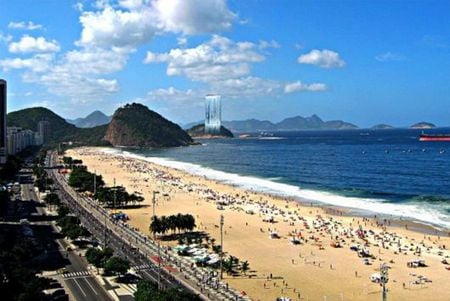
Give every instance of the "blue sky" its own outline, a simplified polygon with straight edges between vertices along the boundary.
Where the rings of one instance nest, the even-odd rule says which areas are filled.
[[[10,111],[32,106],[46,106],[66,118],[83,117],[97,108],[110,115],[119,106],[131,101],[142,102],[175,122],[184,123],[203,119],[203,96],[208,93],[222,94],[223,120],[254,118],[276,121],[295,115],[308,116],[315,113],[327,120],[342,119],[366,127],[378,123],[388,123],[401,126],[424,120],[450,126],[450,1],[343,1],[245,0],[130,0],[74,1],[41,0],[37,6],[34,0],[0,1],[0,78],[8,79]]]

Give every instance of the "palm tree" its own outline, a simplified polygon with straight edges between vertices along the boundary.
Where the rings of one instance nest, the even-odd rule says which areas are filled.
[[[150,228],[151,234],[152,232],[154,236],[157,233],[162,233],[162,223],[160,219],[156,216],[155,215],[152,219],[152,221],[149,228]]]
[[[241,270],[244,274],[244,276],[249,269],[249,265],[248,261],[243,261],[245,262],[242,262],[241,266]]]

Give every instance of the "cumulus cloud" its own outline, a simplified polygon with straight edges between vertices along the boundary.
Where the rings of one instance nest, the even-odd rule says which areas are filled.
[[[345,62],[340,57],[338,53],[331,50],[326,49],[322,50],[314,49],[308,53],[298,56],[298,63],[305,64],[309,64],[317,66],[323,68],[339,68],[345,66]]]
[[[214,33],[229,29],[236,18],[235,14],[230,11],[225,0],[157,0],[153,1],[135,0],[118,0],[118,6],[114,6],[105,0],[96,2],[97,11],[84,11],[80,17],[82,28],[81,38],[76,44],[80,46],[113,47],[124,47],[133,48],[150,41],[158,33],[168,32],[173,33],[182,33],[186,35],[204,33]]]
[[[27,22],[22,21],[18,22],[9,22],[8,27],[9,28],[13,29],[28,30],[34,30],[43,29],[43,26],[39,24],[34,24],[33,22],[29,21]]]
[[[381,54],[380,54],[375,57],[376,60],[381,62],[390,61],[403,61],[407,58],[400,54],[390,52],[386,52]]]
[[[128,53],[117,49],[108,50],[96,48],[88,48],[90,49],[76,50],[67,52],[64,56],[60,64],[55,67],[56,70],[62,70],[68,73],[91,74],[110,74],[122,70],[126,64],[128,56]]]
[[[230,29],[233,22],[237,19],[237,15],[230,11],[225,0],[211,0],[207,1],[201,0],[160,0],[153,3],[154,7],[158,13],[160,24],[166,31],[179,32],[186,34],[213,33]]]
[[[0,32],[0,42],[5,43],[10,43],[8,42],[12,41],[13,37],[10,35],[4,35],[4,34]]]
[[[264,49],[280,47],[275,41],[254,43],[247,41],[236,42],[223,36],[215,35],[210,40],[191,48],[176,48],[164,53],[148,52],[144,60],[145,64],[156,63],[167,63],[166,73],[170,76],[183,76],[193,81],[197,81],[207,86],[199,89],[183,91],[172,87],[165,89],[157,89],[149,92],[148,97],[152,100],[166,100],[170,101],[189,100],[195,102],[202,101],[204,95],[212,91],[219,94],[228,99],[253,99],[263,96],[278,96],[284,93],[291,93],[305,91],[317,92],[326,90],[326,85],[321,83],[305,84],[299,81],[292,83],[286,83],[275,80],[266,79],[251,75],[251,65],[265,60]]]
[[[46,71],[50,69],[50,64],[53,59],[53,55],[49,54],[37,54],[30,58],[23,59],[21,58],[9,58],[0,60],[0,66],[5,72],[14,69],[26,69],[30,70],[34,72],[42,72]]]
[[[296,92],[301,91],[313,91],[311,92],[325,91],[327,88],[325,84],[321,83],[319,83],[305,84],[300,81],[299,81],[294,82],[285,84],[284,89],[284,93],[287,94]]]
[[[206,93],[206,91],[189,89],[185,90],[179,90],[173,87],[170,87],[166,89],[162,88],[153,90],[147,93],[147,97],[149,100],[160,101],[170,101],[179,102],[201,100]]]
[[[151,9],[145,9],[138,11],[126,11],[116,10],[109,6],[100,11],[91,11],[83,12],[80,18],[80,22],[83,27],[80,40],[76,44],[80,46],[89,46],[109,48],[110,47],[126,47],[133,48],[151,40],[155,34],[157,30],[154,23],[155,16]]]
[[[173,49],[166,53],[158,53],[148,52],[144,62],[148,64],[158,62],[163,62],[167,63],[166,73],[170,76],[176,75],[183,76],[195,81],[210,82],[240,77],[250,74],[250,64],[263,61],[266,58],[259,52],[256,44],[249,42],[235,42],[222,36],[214,35],[210,41],[201,44],[196,47],[183,49],[179,48]]]
[[[22,53],[43,52],[41,53],[48,52],[57,52],[60,50],[60,46],[58,44],[55,40],[47,41],[44,37],[40,37],[36,38],[26,35],[17,42],[13,42],[9,44],[9,51],[12,53]]]

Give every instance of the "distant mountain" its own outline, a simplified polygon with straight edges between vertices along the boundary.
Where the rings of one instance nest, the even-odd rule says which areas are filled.
[[[393,129],[394,127],[390,125],[386,124],[378,124],[373,126],[372,125],[371,129]]]
[[[313,115],[309,117],[294,116],[296,117],[287,118],[276,124],[266,120],[263,121],[255,119],[251,119],[239,121],[223,121],[222,124],[227,128],[233,132],[246,132],[269,131],[285,131],[308,130],[317,130],[350,129],[358,128],[356,125],[346,122],[340,120],[324,121],[316,115]]]
[[[49,129],[50,127],[49,136],[47,142],[48,144],[52,144],[65,141],[71,141],[79,143],[77,144],[90,145],[103,145],[107,144],[102,139],[106,131],[106,126],[100,126],[89,129],[80,129],[69,123],[63,118],[46,108],[40,107],[33,108],[29,108],[13,112],[7,114],[7,122],[8,126],[15,126],[36,131],[38,122],[44,120],[49,122]]]
[[[84,118],[78,118],[73,120],[67,119],[65,120],[68,122],[75,125],[76,127],[81,128],[90,128],[101,125],[108,124],[111,120],[111,116],[108,116],[103,113],[102,112],[97,110],[93,112]]]
[[[104,139],[115,146],[148,147],[158,147],[181,146],[185,146],[193,143],[192,138],[176,124],[171,122],[155,112],[150,110],[142,104],[132,103],[124,106],[116,110],[108,126]]]
[[[275,130],[275,125],[271,122],[266,120],[262,121],[254,119],[248,119],[250,120],[234,121],[226,121],[222,122],[222,124],[233,132],[249,132],[260,131]]]
[[[190,136],[194,138],[218,138],[222,137],[229,138],[233,138],[234,136],[231,131],[228,130],[228,129],[223,126],[221,126],[220,131],[220,133],[214,135],[206,134],[205,131],[205,127],[202,123],[195,126],[194,126],[187,131]]]
[[[425,129],[434,128],[437,126],[433,124],[428,122],[420,122],[412,125],[411,124],[411,128],[418,129]]]

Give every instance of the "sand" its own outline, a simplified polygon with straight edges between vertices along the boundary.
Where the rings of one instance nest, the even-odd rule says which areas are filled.
[[[137,191],[143,194],[145,200],[141,208],[121,210],[130,217],[129,224],[150,235],[148,229],[152,215],[152,191],[158,190],[155,212],[157,216],[185,213],[194,215],[199,230],[207,233],[219,243],[220,239],[219,226],[220,214],[224,215],[224,251],[229,255],[237,256],[241,261],[248,260],[252,276],[243,275],[235,277],[224,274],[226,282],[240,291],[244,292],[254,300],[274,300],[282,295],[295,300],[378,300],[382,297],[380,285],[370,281],[370,275],[379,272],[380,263],[389,263],[388,297],[392,300],[450,300],[450,273],[440,261],[446,256],[450,256],[450,238],[408,230],[396,223],[390,226],[372,218],[345,216],[342,211],[313,207],[290,200],[248,191],[173,169],[136,159],[125,158],[120,155],[105,154],[100,148],[79,148],[68,151],[66,155],[82,160],[89,170],[102,175],[107,185],[113,185],[114,180],[131,192]],[[356,233],[360,226],[368,235],[364,238],[370,244],[367,248],[376,258],[371,265],[365,265],[355,251],[350,250],[351,245],[365,243]],[[205,194],[206,189],[224,195],[233,196],[233,204],[224,206],[220,211],[215,201],[207,198]],[[299,245],[292,245],[289,234],[295,230],[309,241]],[[407,262],[419,258],[425,260],[427,267],[409,268]],[[262,207],[271,211],[277,223],[267,223],[262,220],[269,215],[259,212]],[[336,235],[345,240],[341,249],[330,246]],[[421,275],[432,281],[413,284]],[[419,256],[408,249],[415,250],[420,244],[423,253]],[[272,240],[269,233],[275,230],[281,238]],[[381,241],[375,241],[375,237],[385,238],[384,249]],[[398,253],[398,245],[405,249]],[[255,214],[247,214],[251,208]],[[164,243],[172,245],[177,242]],[[305,222],[309,228],[305,230]]]

